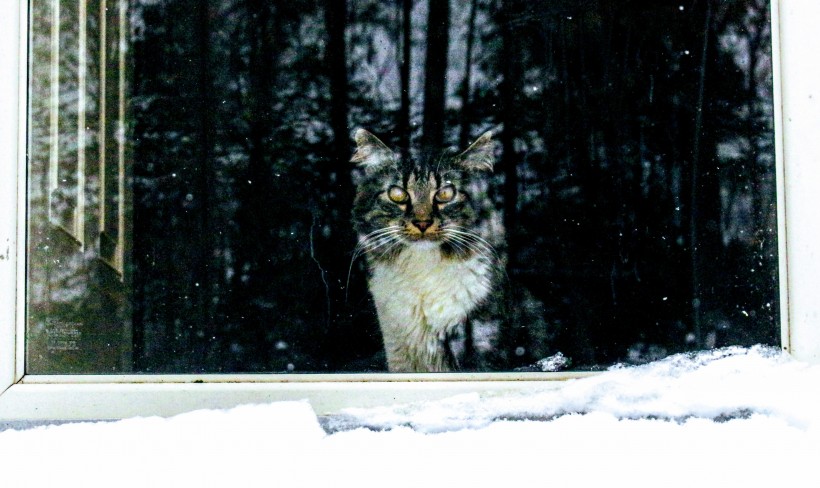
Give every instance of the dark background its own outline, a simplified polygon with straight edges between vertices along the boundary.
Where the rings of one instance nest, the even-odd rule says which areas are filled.
[[[580,370],[618,362],[639,363],[677,352],[734,344],[779,344],[779,320],[769,4],[760,0],[558,0],[384,1],[142,0],[133,11],[134,97],[134,359],[137,372],[317,371],[376,371],[385,369],[378,326],[366,289],[363,262],[350,263],[355,240],[349,221],[353,194],[350,133],[363,126],[403,152],[420,144],[463,148],[485,130],[494,129],[500,149],[490,196],[506,231],[513,327],[497,339],[506,370],[527,365],[560,351]]]

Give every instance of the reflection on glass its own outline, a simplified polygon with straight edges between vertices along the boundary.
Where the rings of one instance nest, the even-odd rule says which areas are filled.
[[[29,248],[27,358],[28,373],[179,372],[322,372],[385,371],[386,365],[378,319],[368,287],[367,261],[353,258],[357,243],[350,212],[362,171],[349,162],[356,148],[351,136],[356,128],[365,127],[403,158],[420,158],[422,148],[463,149],[489,129],[497,142],[495,170],[479,194],[488,231],[503,236],[505,312],[499,320],[472,319],[460,324],[450,344],[464,369],[534,371],[549,363],[572,369],[594,369],[617,362],[640,363],[677,352],[735,344],[778,344],[779,330],[770,20],[768,1],[642,2],[528,2],[524,0],[444,2],[178,0],[126,1],[31,1]],[[561,353],[568,361],[541,361]]]
[[[132,371],[131,302],[131,279],[124,274],[124,258],[115,259],[105,251],[108,244],[106,217],[108,202],[122,202],[118,221],[120,232],[115,235],[113,245],[124,257],[125,237],[124,205],[129,201],[130,189],[125,188],[126,168],[125,139],[115,128],[124,126],[124,113],[119,109],[125,101],[124,87],[116,81],[124,78],[126,1],[69,1],[39,0],[31,2],[29,213],[28,314],[26,372],[49,373],[120,372]]]

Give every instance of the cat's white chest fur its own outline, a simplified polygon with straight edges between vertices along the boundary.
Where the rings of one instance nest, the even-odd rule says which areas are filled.
[[[464,260],[444,258],[436,244],[422,242],[407,246],[397,258],[388,263],[378,263],[373,266],[370,282],[370,290],[374,298],[384,339],[389,369],[393,371],[442,371],[448,369],[441,341],[457,326],[464,321],[469,313],[489,295],[492,283],[491,266],[487,261],[477,256]]]

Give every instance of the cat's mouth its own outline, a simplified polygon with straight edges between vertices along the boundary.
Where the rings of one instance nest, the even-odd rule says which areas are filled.
[[[405,236],[412,241],[440,241],[442,237],[441,227],[438,221],[410,221],[405,226]]]

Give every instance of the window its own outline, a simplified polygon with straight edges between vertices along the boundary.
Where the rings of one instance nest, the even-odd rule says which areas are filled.
[[[0,397],[0,416],[118,417],[147,411],[176,412],[186,406],[219,406],[275,398],[312,398],[319,411],[342,404],[445,394],[465,390],[515,388],[523,378],[541,384],[578,373],[556,375],[511,372],[553,352],[572,350],[575,371],[613,362],[742,341],[736,320],[755,314],[756,323],[772,324],[749,340],[780,343],[799,357],[817,358],[817,329],[810,322],[816,259],[811,256],[812,183],[818,174],[811,166],[812,137],[800,137],[811,130],[810,77],[790,44],[799,37],[804,44],[804,14],[774,10],[783,50],[774,37],[770,114],[750,101],[726,109],[727,99],[706,100],[699,77],[705,61],[733,66],[737,83],[749,88],[768,75],[735,67],[731,49],[723,48],[725,60],[700,54],[748,34],[710,28],[713,45],[703,35],[675,44],[686,35],[665,34],[667,56],[680,67],[659,73],[656,67],[631,66],[645,77],[612,77],[659,108],[627,106],[630,98],[590,79],[597,68],[562,64],[539,53],[520,38],[490,31],[462,37],[475,43],[454,51],[487,64],[495,63],[520,96],[506,98],[496,79],[482,78],[484,71],[452,68],[447,77],[457,80],[445,93],[444,129],[427,129],[416,134],[440,132],[440,144],[473,139],[484,129],[503,127],[498,179],[490,183],[502,215],[515,215],[518,221],[541,229],[525,231],[507,222],[513,265],[511,279],[534,283],[516,298],[529,323],[547,324],[505,337],[505,372],[417,375],[358,374],[363,371],[378,371],[379,341],[333,317],[339,288],[328,291],[343,273],[332,269],[332,253],[342,253],[347,271],[351,249],[333,248],[338,175],[316,173],[323,159],[345,164],[354,149],[334,126],[333,96],[324,107],[310,105],[325,96],[315,79],[298,77],[325,68],[307,53],[334,49],[327,32],[289,32],[312,24],[300,21],[309,9],[277,13],[282,24],[262,18],[269,13],[194,9],[190,22],[162,23],[163,15],[174,19],[173,3],[136,2],[136,20],[160,22],[167,41],[135,22],[134,43],[126,51],[124,2],[103,2],[99,9],[87,7],[92,3],[31,2],[31,41],[26,45],[32,73],[27,126],[25,56],[16,52],[17,37],[2,44],[17,76],[3,79],[4,96],[18,109],[4,120],[9,159],[21,162],[4,180],[3,198],[9,199],[1,237],[7,239],[7,255],[0,262],[6,301],[1,335],[4,385],[13,385]],[[635,222],[657,208],[648,207],[653,186],[640,186],[647,179],[666,180],[669,210],[693,205],[684,186],[693,183],[680,174],[676,158],[663,159],[652,138],[672,125],[622,128],[647,140],[620,135],[603,107],[551,115],[550,106],[535,91],[566,89],[562,101],[600,103],[603,99],[625,104],[637,123],[664,115],[711,139],[689,138],[694,144],[714,148],[711,156],[730,166],[751,138],[726,137],[727,129],[703,131],[721,117],[741,125],[753,112],[773,120],[780,116],[778,99],[786,116],[780,132],[754,136],[771,145],[769,175],[746,181],[735,179],[736,166],[725,175],[712,174],[718,210],[734,217],[712,219],[718,230],[687,228],[685,218],[666,217],[677,228],[657,234],[653,245]],[[356,123],[401,146],[402,130],[391,136],[386,119],[378,117],[389,110],[400,112],[401,98],[379,95],[373,74],[402,67],[387,64],[376,44],[355,44],[373,34],[403,38],[395,23],[365,20],[364,14],[348,25],[348,64],[340,66],[344,81],[353,87],[347,107]],[[678,260],[713,277],[678,274],[668,257],[694,240],[715,238],[724,249],[756,243],[755,273],[767,274],[770,294],[752,308],[744,306],[754,290],[738,290],[742,300],[728,301],[729,290],[753,281],[721,275],[715,271],[725,264],[708,254],[685,253]],[[550,52],[575,55],[595,51],[589,47],[560,45],[578,37],[545,34],[594,27],[595,17],[573,18],[574,11],[549,12],[554,23],[545,27],[544,12],[517,12],[509,26],[532,30],[557,48]],[[564,262],[586,269],[582,280],[607,284],[597,295],[572,294],[569,284],[537,294],[540,277]],[[494,7],[477,1],[453,19],[467,33],[486,22]],[[569,204],[590,197],[589,186],[598,183],[599,193],[624,197],[606,185],[638,185],[641,198]],[[291,106],[293,114],[327,110],[326,125],[296,118],[278,126],[267,107]],[[774,213],[749,213],[744,205],[761,205],[744,184],[776,196],[780,219]],[[635,256],[652,254],[690,288],[688,301],[678,296],[680,285],[663,282],[664,272]],[[694,15],[708,24],[725,13],[683,5],[668,15]],[[236,37],[220,23],[229,15],[252,14],[235,22],[247,44],[232,50]],[[289,68],[276,74],[281,99],[266,98],[277,81],[263,79],[265,61]],[[580,148],[595,174],[575,175],[569,157]],[[660,80],[680,75],[693,88],[683,99]],[[571,250],[542,229],[545,221],[576,239]],[[342,357],[329,344],[348,345],[351,330],[365,346]],[[465,137],[453,114],[468,105],[474,111]],[[593,243],[606,252],[585,254],[589,259],[566,259],[583,243]],[[278,294],[290,277],[314,275],[311,287],[292,281],[293,296]],[[70,283],[93,295],[83,306],[72,306]],[[560,325],[576,314],[574,325],[591,329],[560,338]],[[556,126],[566,129],[565,147],[546,146]],[[492,58],[495,40],[522,58]],[[274,62],[260,54],[272,51],[266,43],[287,39]],[[623,174],[622,160],[630,157],[646,163],[632,166],[630,179],[611,175]],[[255,375],[252,372],[355,373],[352,375]],[[528,275],[533,256],[553,256],[547,265]],[[645,301],[645,315],[610,303]],[[19,25],[29,25],[26,11],[2,35],[21,34]],[[497,92],[508,112],[487,115]],[[282,216],[262,215],[260,208],[287,209],[288,228]],[[525,161],[509,173],[503,159],[513,154]],[[382,97],[380,106],[353,96],[364,91]],[[267,331],[258,326],[284,315],[283,327]],[[630,60],[635,44],[610,43]],[[556,79],[544,78],[548,65],[566,68]],[[318,322],[331,324],[314,336],[303,330]],[[548,221],[543,201],[564,212]],[[749,215],[764,215],[762,226],[745,226]],[[417,7],[410,19],[439,15]],[[783,164],[775,174],[774,155],[783,147]],[[517,115],[531,109],[545,125]],[[411,89],[425,90],[422,79],[408,79]],[[645,324],[640,330],[624,330],[630,319]],[[135,56],[134,72],[127,71],[126,54]],[[270,248],[279,263],[259,259]],[[467,75],[473,90],[456,89]],[[580,124],[580,140],[565,121]],[[614,144],[599,144],[589,138],[614,138]],[[749,1],[748,12],[769,13]],[[137,104],[125,111],[126,92]],[[411,50],[411,59],[423,59],[423,50]],[[358,293],[366,300],[360,268]],[[179,60],[193,60],[189,68],[178,69]],[[600,313],[601,296],[607,296],[606,313]],[[608,350],[590,340],[619,345]],[[24,161],[26,144],[32,144],[29,162]],[[681,151],[683,139],[666,147]],[[298,150],[326,146],[331,152]],[[517,205],[504,207],[515,191]],[[288,43],[297,39],[306,44],[293,49]],[[324,26],[321,9],[311,13]],[[234,316],[243,309],[254,319]],[[293,244],[271,248],[275,240]],[[325,344],[313,352],[305,344]],[[393,6],[388,15],[404,18]],[[264,179],[289,178],[284,184]],[[180,50],[178,59],[164,51]],[[760,230],[753,240],[743,234]],[[214,105],[196,104],[211,97]]]

